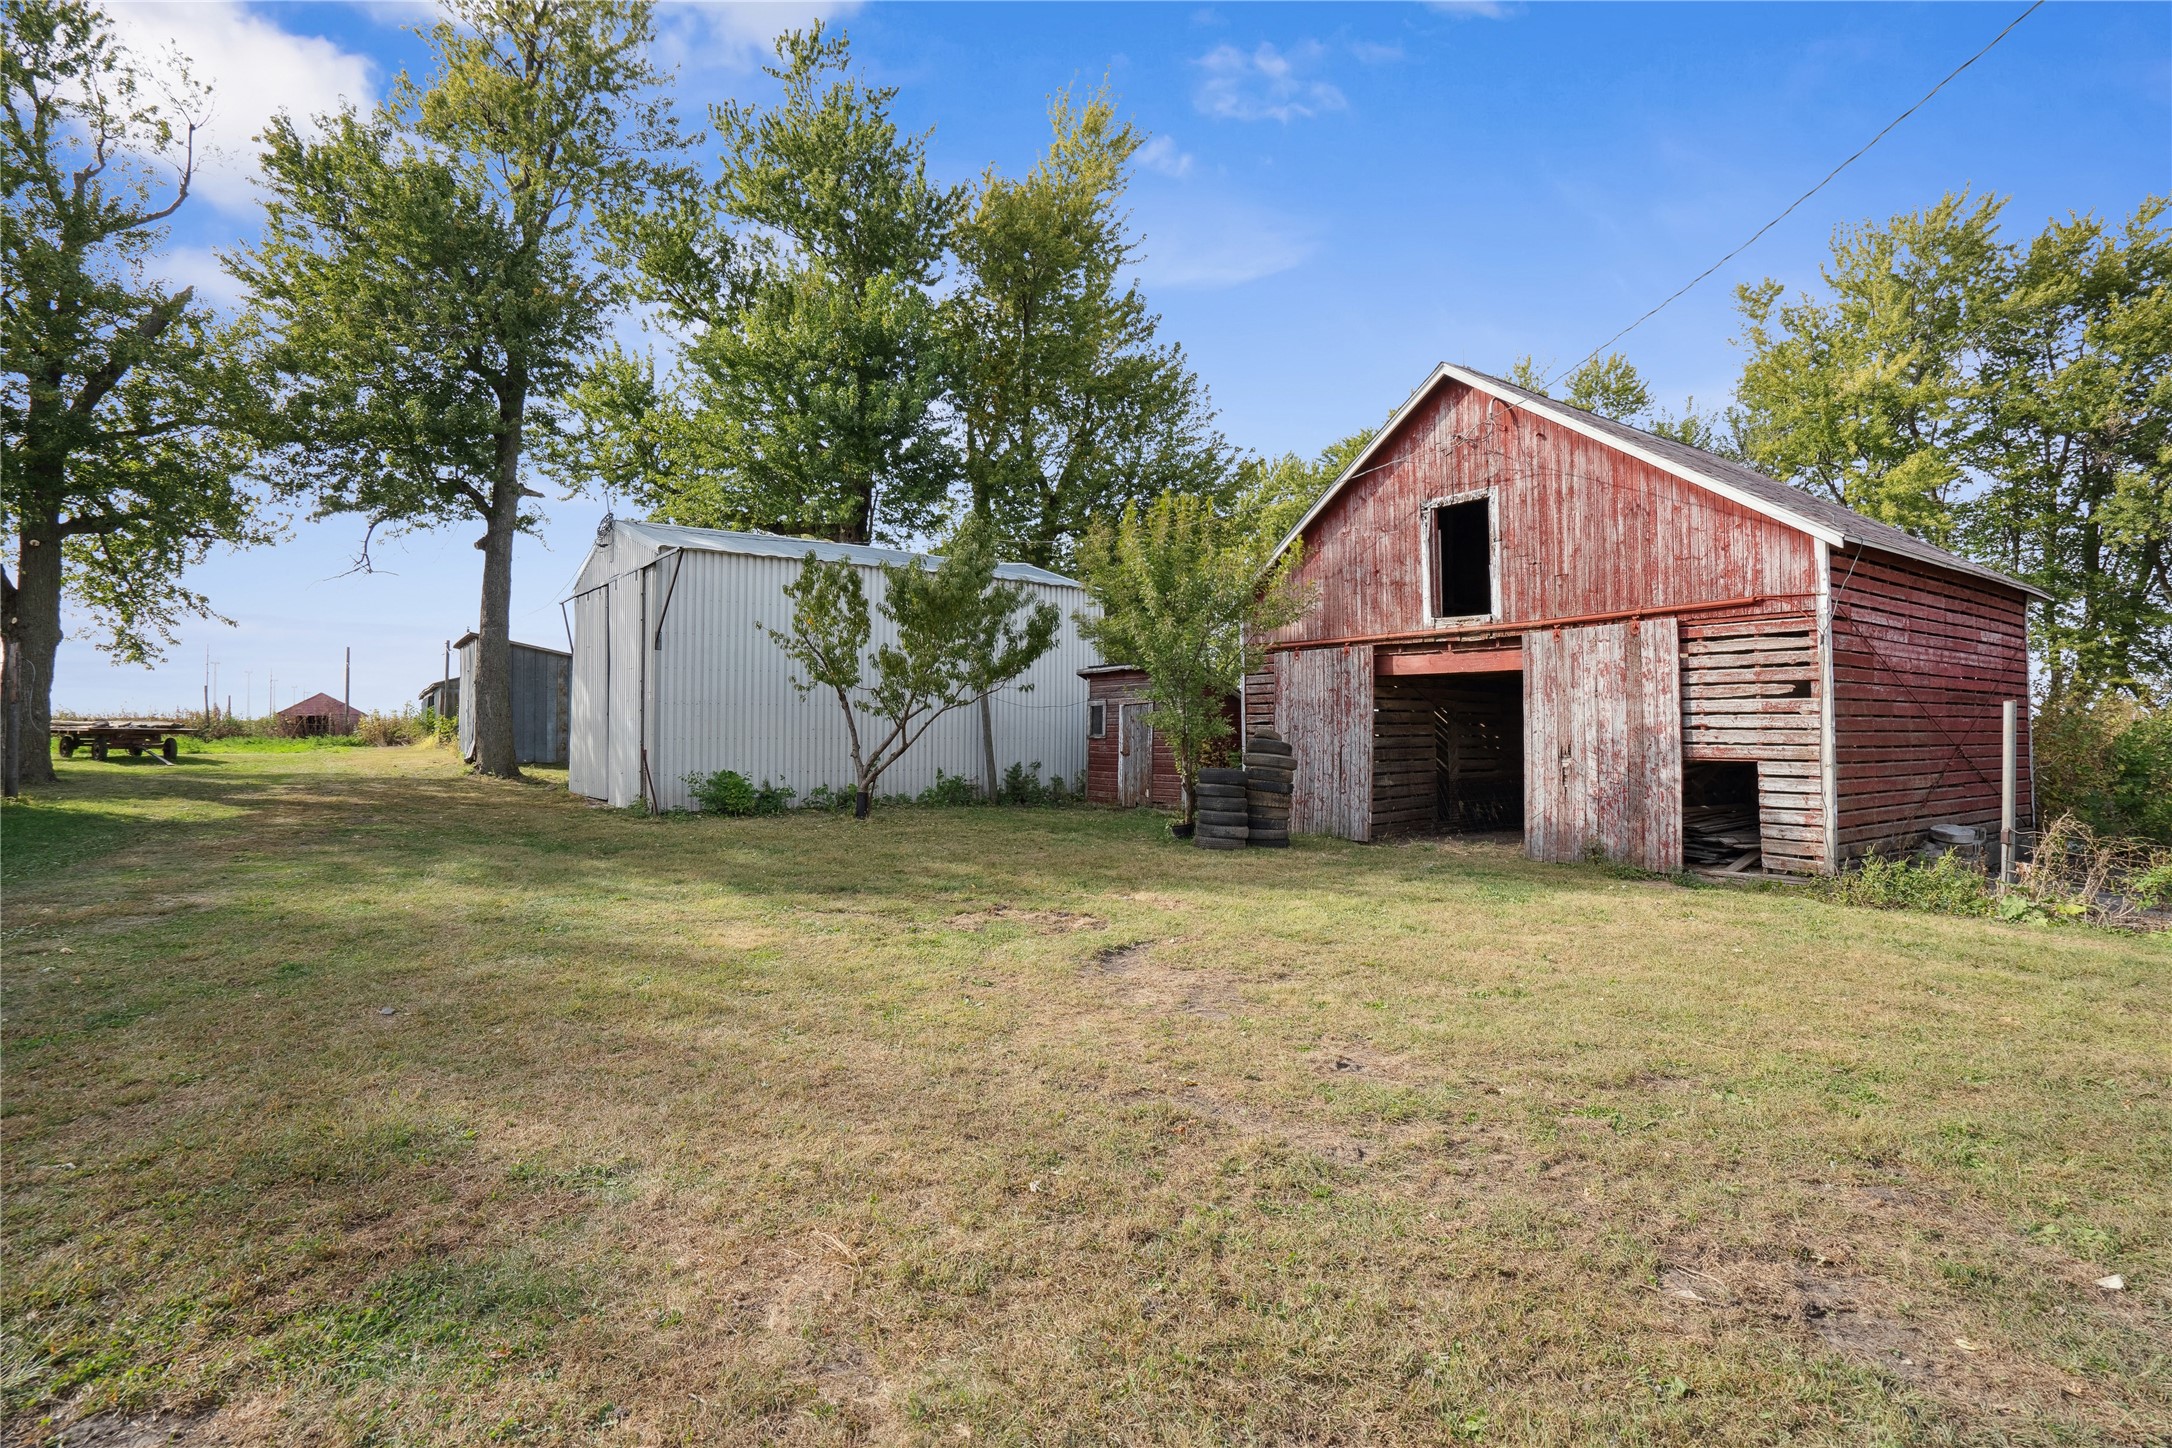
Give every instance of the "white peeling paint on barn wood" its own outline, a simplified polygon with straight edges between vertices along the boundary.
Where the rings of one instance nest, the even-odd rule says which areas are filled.
[[[1679,636],[1675,619],[1669,617],[1583,627],[1538,630],[1525,634],[1526,848],[1532,859],[1573,862],[1595,848],[1609,858],[1646,869],[1670,871],[1682,868],[1682,788]]]
[[[1293,749],[1292,828],[1299,833],[1324,834],[1359,841],[1371,839],[1374,650],[1369,644],[1295,651],[1281,655],[1275,713],[1277,730]]]

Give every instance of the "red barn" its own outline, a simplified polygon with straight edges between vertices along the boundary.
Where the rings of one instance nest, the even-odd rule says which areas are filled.
[[[275,716],[283,733],[302,736],[353,733],[362,711],[352,709],[340,700],[320,692],[277,711]]]
[[[1443,363],[1291,532],[1319,601],[1304,620],[1269,637],[1266,667],[1247,681],[1245,711],[1251,729],[1271,721],[1296,750],[1295,827],[1364,841],[1419,828],[1519,829],[1533,858],[1576,859],[1592,851],[1661,871],[1719,858],[1794,873],[1826,871],[1873,848],[1908,848],[1937,823],[1995,826],[2000,815],[2001,703],[2027,696],[2026,585],[1720,457],[1567,406],[1490,376]],[[2034,812],[2025,732],[2017,800],[2024,823]]]
[[[1169,743],[1143,722],[1151,707],[1146,698],[1147,672],[1131,665],[1104,664],[1077,671],[1089,686],[1086,797],[1091,803],[1181,809],[1183,789]],[[1240,716],[1239,701],[1232,695],[1224,711],[1231,733],[1216,754],[1223,759],[1234,753]]]

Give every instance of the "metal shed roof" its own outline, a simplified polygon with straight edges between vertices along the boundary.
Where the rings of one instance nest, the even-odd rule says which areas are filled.
[[[611,529],[647,547],[644,563],[665,549],[717,552],[793,560],[803,559],[810,553],[825,562],[843,561],[871,567],[883,564],[934,567],[939,556],[870,545],[849,544],[766,533],[701,528],[631,520],[609,520],[599,529],[598,548],[603,547]],[[1075,588],[1083,587],[1077,581],[1036,566],[1020,563],[999,563],[995,575],[1003,580]],[[586,578],[586,573],[576,589],[596,587],[603,580]]]
[[[1348,482],[1368,470],[1368,463],[1399,421],[1443,383],[1457,381],[1566,426],[1832,544],[1860,546],[1938,566],[2041,599],[2049,597],[2038,588],[1929,543],[1897,527],[1880,522],[1762,474],[1738,462],[1573,407],[1513,383],[1470,368],[1442,362],[1278,545],[1278,555],[1308,527]]]

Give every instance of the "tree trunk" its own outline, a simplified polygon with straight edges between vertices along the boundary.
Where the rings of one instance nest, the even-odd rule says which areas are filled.
[[[55,780],[49,741],[54,665],[61,637],[63,566],[62,540],[55,529],[25,526],[20,534],[14,607],[6,622],[12,645],[10,686],[17,702],[10,721],[17,727],[13,745],[17,753],[21,783],[35,785]]]
[[[474,731],[476,773],[504,778],[520,778],[512,713],[510,618],[513,552],[524,490],[520,481],[521,432],[520,421],[525,399],[507,407],[513,421],[498,435],[497,479],[482,547],[485,556],[480,609]]]

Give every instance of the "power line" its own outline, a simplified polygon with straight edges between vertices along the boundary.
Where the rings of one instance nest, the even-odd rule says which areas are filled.
[[[1748,239],[1570,367],[1564,368],[1545,380],[1548,386],[1596,357],[1742,253],[1823,188],[1994,47],[2046,2],[2036,0],[1979,50],[1943,78],[1919,99],[1752,235]]]

